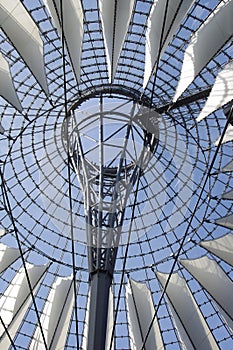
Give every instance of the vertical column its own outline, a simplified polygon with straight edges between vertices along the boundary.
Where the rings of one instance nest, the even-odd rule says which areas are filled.
[[[109,294],[110,288],[112,281],[112,276],[106,271],[98,271],[91,276],[90,293],[90,305],[88,327],[88,341],[87,350],[105,350],[106,332],[107,328],[108,312]]]

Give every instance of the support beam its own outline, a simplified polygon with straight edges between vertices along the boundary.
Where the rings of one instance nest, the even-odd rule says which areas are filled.
[[[164,105],[156,109],[157,112],[161,114],[169,110],[173,110],[180,107],[185,106],[190,103],[196,102],[203,99],[207,98],[209,96],[211,89],[212,88],[207,88],[207,89],[200,91],[191,95],[186,96],[182,98],[181,98],[174,103]]]
[[[98,271],[91,276],[90,287],[90,306],[88,326],[88,341],[87,350],[95,350],[97,349],[104,350],[105,348],[106,333],[107,327],[108,313],[109,293],[112,280],[112,276],[106,271]]]

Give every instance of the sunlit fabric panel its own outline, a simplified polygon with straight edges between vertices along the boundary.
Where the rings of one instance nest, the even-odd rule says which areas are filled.
[[[59,277],[53,285],[46,301],[41,319],[41,323],[48,348],[51,350],[61,350],[65,348],[67,333],[70,323],[73,308],[74,296],[73,281],[72,277],[65,278]],[[41,331],[38,325],[31,344],[32,349],[39,349],[43,350],[45,347],[42,336]]]
[[[60,0],[46,0],[45,2],[51,14],[57,28],[61,36],[63,26],[66,46],[70,59],[75,76],[78,83],[80,82],[81,58],[82,49],[83,33],[83,22],[84,18],[82,9],[82,5],[80,0],[73,0],[65,1],[61,2]],[[62,7],[62,17],[61,14],[61,5]]]
[[[210,114],[224,105],[233,99],[233,62],[231,62],[225,66],[223,70],[219,72],[209,96],[200,114],[197,119],[197,121],[200,121]]]
[[[195,78],[205,66],[216,54],[231,37],[233,33],[233,24],[232,20],[233,6],[233,0],[229,0],[221,3],[218,6],[193,36],[190,43],[185,52],[180,78],[173,101],[175,102],[192,82]]]
[[[178,337],[181,344],[181,349],[184,350],[196,350],[192,343],[192,342],[189,336],[186,331],[186,330],[183,326],[182,322],[172,305],[173,304],[169,303],[169,307],[171,311],[171,314],[173,319],[174,325],[175,325],[178,332]]]
[[[32,298],[30,294],[30,290],[24,268],[22,267],[17,273],[8,287],[2,296],[0,300],[0,315],[4,323],[7,328],[9,334],[12,339],[14,338],[19,327],[29,306],[32,302]],[[36,288],[47,268],[47,265],[39,266],[35,266],[28,263],[27,262],[26,266],[32,290],[36,295]],[[9,338],[3,327],[2,322],[0,325],[0,334],[1,338],[0,343],[0,349],[8,349],[11,343]]]
[[[19,258],[20,254],[20,253],[19,249],[15,248],[12,248],[7,246],[2,243],[0,243],[0,273],[1,273],[6,269],[15,261]]]
[[[224,172],[229,172],[227,171],[232,172],[233,170],[233,161],[231,161],[225,165],[222,169],[221,171]]]
[[[0,228],[0,237],[4,236],[5,235],[6,231],[4,228]]]
[[[23,5],[20,0],[0,0],[0,26],[6,34],[17,50],[45,92],[48,94],[48,90],[46,77],[45,73],[43,53],[43,43],[37,26]]]
[[[220,306],[221,308],[228,317],[229,326],[233,329],[233,292],[232,294],[233,287],[233,283],[231,280],[215,260],[210,259],[207,257],[203,257],[193,260],[181,260],[182,265],[186,268],[189,272],[208,292]]]
[[[180,1],[168,0],[170,1],[159,0],[155,0],[152,6],[147,25],[146,38],[145,66],[143,88],[146,88],[148,82],[157,65],[158,61],[161,57],[172,38],[185,15],[194,1],[192,0]]]
[[[18,97],[16,93],[15,88],[13,84],[12,78],[8,64],[4,57],[0,53],[0,95],[19,111],[21,112],[22,111],[22,107]]]
[[[146,284],[134,281],[131,278],[128,282],[126,289],[126,302],[129,320],[129,330],[131,335],[130,339],[131,345],[131,349],[137,350],[141,348],[146,337],[149,328],[155,313],[155,310],[151,293]],[[154,321],[149,335],[145,344],[145,348],[152,349],[164,349],[164,346],[158,322],[157,316]]]
[[[131,17],[134,4],[134,0],[127,0],[129,1],[122,0],[114,1],[104,0],[100,0],[99,3],[100,16],[102,27],[108,68],[109,82],[111,83],[114,79],[115,74],[118,61],[124,42],[128,29]]]
[[[232,266],[233,266],[233,234],[229,233],[229,234],[223,236],[219,238],[213,240],[203,241],[199,244],[206,249]]]
[[[89,291],[87,298],[86,310],[85,315],[83,334],[81,348],[81,350],[87,350],[87,345],[88,329],[88,324],[90,308],[90,293]]]
[[[171,305],[172,306],[171,311],[175,320],[178,332],[187,349],[204,350],[214,350],[219,348],[198,306],[187,285],[186,281],[182,278],[176,273],[172,274],[167,286],[166,290],[166,294]],[[163,273],[157,272],[157,277],[164,289],[169,275]]]
[[[215,223],[218,225],[226,227],[232,229],[233,227],[233,214],[226,216],[216,220]]]
[[[225,133],[222,140],[221,140],[221,136],[215,141],[214,145],[217,146],[221,142],[221,144],[224,144],[225,143],[233,140],[233,126],[230,124],[229,124]]]
[[[228,192],[227,192],[223,194],[222,194],[221,198],[224,199],[226,199],[233,200],[233,190],[232,190]]]
[[[108,350],[114,350],[114,340],[113,338],[112,345],[111,344],[112,332],[114,325],[114,301],[112,289],[110,289],[109,296],[109,301],[108,316],[108,320],[106,336],[106,342],[105,349]],[[83,337],[82,341],[81,350],[87,350],[87,346],[88,328],[89,311],[90,307],[90,292],[88,295],[86,310],[84,328],[83,333]],[[111,349],[110,346],[110,344],[111,345]]]

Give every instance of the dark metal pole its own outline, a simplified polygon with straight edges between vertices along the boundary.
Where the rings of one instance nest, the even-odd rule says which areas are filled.
[[[90,305],[89,312],[88,331],[88,335],[87,350],[105,350],[106,332],[107,328],[108,314],[109,292],[112,281],[112,277],[107,271],[101,270],[96,272],[91,276],[90,287]]]

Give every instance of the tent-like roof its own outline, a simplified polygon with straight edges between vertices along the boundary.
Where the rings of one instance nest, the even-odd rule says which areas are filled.
[[[135,160],[145,131],[157,140],[136,185],[132,188],[127,203],[109,300],[106,349],[233,349],[233,281],[232,189],[233,51],[232,46],[233,24],[233,0],[0,0],[0,191],[0,349],[87,349],[89,302],[88,239],[85,226],[85,206],[82,185],[72,166],[67,152],[75,123],[79,125],[85,146],[85,158],[92,154],[92,169],[100,173],[111,169],[108,175],[111,179],[117,168],[115,161],[124,141],[124,123],[134,122],[128,141],[130,147],[125,158],[125,168],[130,173],[131,165]],[[106,149],[106,169],[99,166],[100,133]],[[127,179],[122,178],[121,187],[127,189]]]

